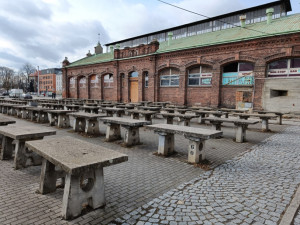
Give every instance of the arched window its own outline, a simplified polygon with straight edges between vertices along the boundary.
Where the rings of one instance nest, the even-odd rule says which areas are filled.
[[[112,74],[108,74],[104,76],[104,88],[109,88],[113,87],[113,75]]]
[[[300,76],[300,58],[295,58],[291,59],[283,59],[269,63],[268,66],[268,77],[287,77]]]
[[[172,68],[167,68],[169,69],[165,69],[160,72],[160,86],[162,87],[175,86],[179,86],[179,73],[180,73],[178,69]]]
[[[138,77],[138,72],[132,72],[128,75],[131,77]]]
[[[73,77],[72,76],[69,80],[69,87],[71,88],[75,88],[75,78]],[[41,84],[41,81],[40,82]]]
[[[148,87],[149,78],[148,73],[146,70],[144,73],[145,83],[145,87]]]
[[[244,62],[236,62],[227,65],[223,67],[222,80],[222,84],[225,85],[253,85],[253,74],[254,66],[252,63]]]
[[[206,66],[198,66],[188,70],[188,86],[204,86],[211,85],[212,75],[212,67]]]
[[[86,86],[86,79],[87,78],[83,77],[79,80],[79,88],[85,88]]]

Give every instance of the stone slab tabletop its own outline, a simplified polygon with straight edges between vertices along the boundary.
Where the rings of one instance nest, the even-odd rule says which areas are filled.
[[[9,107],[16,106],[16,104],[6,103],[1,103],[0,105],[2,106]]]
[[[11,138],[16,140],[32,138],[37,138],[56,134],[56,132],[55,130],[44,127],[32,126],[21,126],[14,125],[10,126],[6,126],[0,127],[0,134]]]
[[[72,116],[76,118],[78,117],[81,118],[96,119],[102,117],[107,117],[107,115],[103,114],[86,113],[84,112],[74,112],[72,113],[71,113],[66,114]]]
[[[168,108],[181,109],[185,109],[188,107],[186,106],[181,106],[173,105],[169,105]]]
[[[59,166],[68,173],[73,174],[78,174],[89,169],[93,169],[102,167],[106,167],[115,164],[123,162],[128,161],[128,156],[124,154],[84,141],[71,137],[60,137],[53,139],[47,139],[35,141],[27,141],[26,144],[27,147],[55,165]]]
[[[191,118],[189,119],[197,117],[196,115],[188,114],[171,113],[159,113],[158,115],[170,117],[174,117],[187,118]]]
[[[48,113],[59,114],[64,114],[74,112],[78,112],[75,110],[58,110],[48,109],[44,111]]]
[[[26,109],[27,108],[31,108],[34,106],[22,105],[15,105],[11,107],[15,108]]]
[[[38,107],[29,107],[25,109],[28,109],[26,110],[33,111],[38,111],[45,112],[49,110],[49,109]]]
[[[267,119],[273,119],[277,117],[277,116],[272,115],[268,114],[253,114],[239,113],[235,113],[232,115],[243,116],[258,117],[262,119],[267,118],[265,119],[269,118]]]
[[[127,112],[132,113],[138,113],[146,115],[152,115],[158,113],[156,111],[152,111],[140,110],[127,110]]]
[[[222,135],[224,133],[221,131],[217,131],[209,129],[207,129],[192,127],[183,126],[167,124],[155,124],[153,125],[149,125],[145,127],[147,128],[155,130],[154,131],[170,133],[176,134],[187,135],[193,137],[207,139],[218,137]]]
[[[132,126],[134,127],[148,125],[152,123],[149,121],[140,120],[127,118],[119,117],[105,117],[103,118],[99,118],[99,120],[103,121],[105,123],[111,123],[123,125]]]
[[[1,115],[0,120],[0,126],[3,126],[8,124],[12,124],[16,123],[16,121],[12,119],[6,117],[2,117]]]
[[[212,111],[216,110],[214,108],[206,107],[197,106],[193,106],[189,108],[192,110],[201,110]]]
[[[80,106],[81,109],[98,109],[101,107],[99,106],[91,106],[83,105],[85,106]]]
[[[278,115],[283,115],[284,113],[276,111],[253,111],[258,113],[261,114],[265,114],[272,113]]]
[[[137,108],[141,109],[153,111],[158,111],[162,108],[160,107],[150,107],[144,106],[140,106]]]
[[[227,112],[229,112],[244,113],[250,111],[247,109],[231,109],[225,108],[221,108],[217,110]]]
[[[132,109],[135,107],[132,105],[116,105],[116,108],[121,108],[128,109]]]
[[[251,124],[256,124],[260,122],[256,120],[252,120],[236,119],[225,118],[209,117],[205,117],[207,118],[203,118],[202,120],[207,121],[212,121],[227,122],[231,123],[244,124],[248,125]]]
[[[107,107],[103,108],[100,108],[105,111],[105,110],[108,111],[119,111],[117,112],[122,111],[124,112],[125,110],[122,108],[116,108]]]
[[[214,111],[210,111],[198,110],[199,111],[194,111],[192,112],[199,113],[213,114],[220,115],[225,115],[229,113],[227,112]]]

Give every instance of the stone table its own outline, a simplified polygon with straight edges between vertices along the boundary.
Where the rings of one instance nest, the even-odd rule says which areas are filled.
[[[99,120],[104,122],[107,126],[106,135],[106,140],[109,141],[120,140],[121,138],[121,127],[125,129],[124,142],[123,144],[126,146],[130,146],[135,145],[140,143],[139,132],[139,128],[145,125],[149,125],[150,123],[149,121],[145,121],[133,119],[118,117],[105,117],[103,118],[99,118]]]
[[[60,128],[68,128],[70,126],[69,115],[68,117],[67,113],[75,112],[77,111],[67,110],[46,110],[47,114],[48,112],[48,117],[50,126],[58,126]]]
[[[51,139],[35,141],[30,141],[26,142],[26,147],[39,155],[43,158],[41,172],[41,176],[39,190],[40,194],[47,194],[56,190],[56,181],[58,178],[65,177],[65,182],[62,209],[62,217],[65,219],[71,219],[80,215],[81,213],[83,204],[88,203],[88,205],[94,209],[105,206],[104,176],[103,167],[105,167],[124,162],[128,160],[128,156],[124,154],[87,142],[71,137],[59,137],[55,139]],[[55,167],[59,167],[63,170],[61,171],[56,170]]]
[[[193,118],[197,117],[197,115],[190,114],[186,114],[170,113],[161,113],[157,115],[161,115],[164,119],[166,124],[173,124],[174,117],[178,117],[179,118],[178,125],[186,126],[190,126],[190,120]]]
[[[188,153],[188,162],[193,163],[198,163],[205,160],[205,140],[212,138],[216,138],[222,135],[222,131],[216,131],[208,129],[199,128],[183,126],[166,124],[157,124],[153,125],[149,125],[145,128],[153,129],[155,133],[159,134],[159,139],[158,154],[167,156],[174,152],[174,134],[178,134],[182,135],[189,140]]]
[[[55,135],[56,131],[45,127],[29,126],[24,127],[22,126],[12,125],[14,126],[10,126],[0,127],[0,134],[3,136],[2,141],[2,149],[0,157],[1,160],[8,159],[12,158],[14,144],[15,144],[15,148],[14,169],[18,169],[32,165],[38,165],[42,162],[39,156],[27,150],[25,146],[25,141],[32,140],[36,140],[43,139],[44,136]]]

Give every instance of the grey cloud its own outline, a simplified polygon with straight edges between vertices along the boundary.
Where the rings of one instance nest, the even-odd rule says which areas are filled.
[[[17,56],[16,56],[4,51],[0,51],[0,59],[2,59],[8,61],[12,61],[15,68],[20,68],[26,61],[26,60]],[[0,65],[1,66],[7,66],[5,65]]]

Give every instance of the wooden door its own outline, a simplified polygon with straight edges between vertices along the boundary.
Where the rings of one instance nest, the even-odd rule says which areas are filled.
[[[136,78],[130,78],[130,102],[138,102],[138,79]]]

